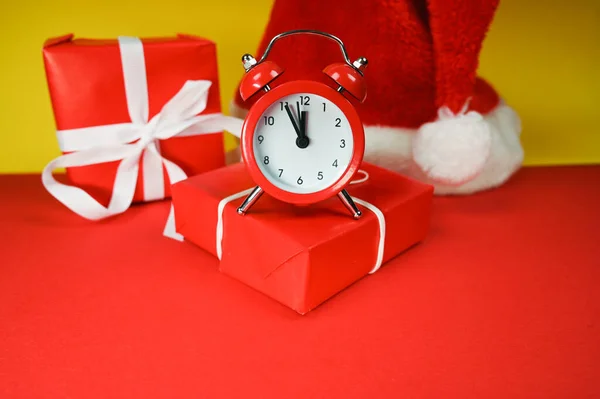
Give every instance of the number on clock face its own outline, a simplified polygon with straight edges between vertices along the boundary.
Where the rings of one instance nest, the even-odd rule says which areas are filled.
[[[320,191],[334,184],[347,169],[353,154],[353,136],[346,116],[334,103],[323,97],[312,93],[297,93],[281,98],[270,106],[261,116],[255,129],[253,141],[254,155],[262,174],[273,184],[283,190],[295,193],[311,193]],[[309,145],[304,145],[298,141],[305,134]],[[305,126],[302,125],[301,114],[305,115]]]

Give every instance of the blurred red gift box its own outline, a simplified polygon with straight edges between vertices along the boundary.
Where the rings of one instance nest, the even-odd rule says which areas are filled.
[[[84,217],[96,219],[122,212],[133,202],[161,199],[170,196],[170,184],[186,177],[224,166],[225,160],[222,132],[227,118],[221,115],[215,43],[208,40],[185,35],[169,38],[142,39],[127,37],[109,40],[73,39],[72,34],[46,41],[43,52],[49,89],[56,123],[60,148],[64,155],[51,162],[46,168],[43,175],[44,186],[61,202]],[[61,185],[52,179],[52,169],[66,167],[69,181],[86,192]],[[111,196],[115,196],[117,204],[107,211],[102,209],[111,202]]]

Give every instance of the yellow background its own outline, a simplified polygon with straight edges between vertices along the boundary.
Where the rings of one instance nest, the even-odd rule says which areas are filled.
[[[42,62],[41,45],[46,38],[73,32],[79,37],[104,38],[122,35],[149,36],[167,36],[178,32],[196,34],[217,41],[223,106],[226,111],[236,84],[242,73],[239,61],[241,53],[254,51],[268,17],[272,0],[168,0],[104,0],[100,1],[70,0],[0,0],[0,173],[40,171],[48,161],[59,154]],[[600,134],[597,121],[600,117],[600,0],[504,0],[484,46],[479,73],[489,79],[505,98],[521,115],[523,122],[523,140],[528,164],[600,163]]]

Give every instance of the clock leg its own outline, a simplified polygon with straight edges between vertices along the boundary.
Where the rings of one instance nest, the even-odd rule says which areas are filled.
[[[346,207],[352,214],[354,218],[355,219],[359,219],[362,215],[361,211],[358,208],[350,196],[345,189],[338,193],[338,196],[342,202]]]
[[[249,194],[237,210],[237,214],[244,215],[251,208],[262,195],[264,192],[260,186],[256,186],[253,191]]]

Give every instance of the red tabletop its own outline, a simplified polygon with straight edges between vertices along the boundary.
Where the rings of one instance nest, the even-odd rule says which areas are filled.
[[[502,188],[468,197],[435,198],[431,232],[427,240],[384,266],[378,273],[363,279],[304,317],[217,271],[217,260],[191,244],[175,242],[160,235],[170,204],[163,202],[134,207],[125,214],[103,222],[88,222],[69,212],[42,189],[39,176],[0,176],[0,398],[584,398],[600,397],[600,167],[526,168]]]

